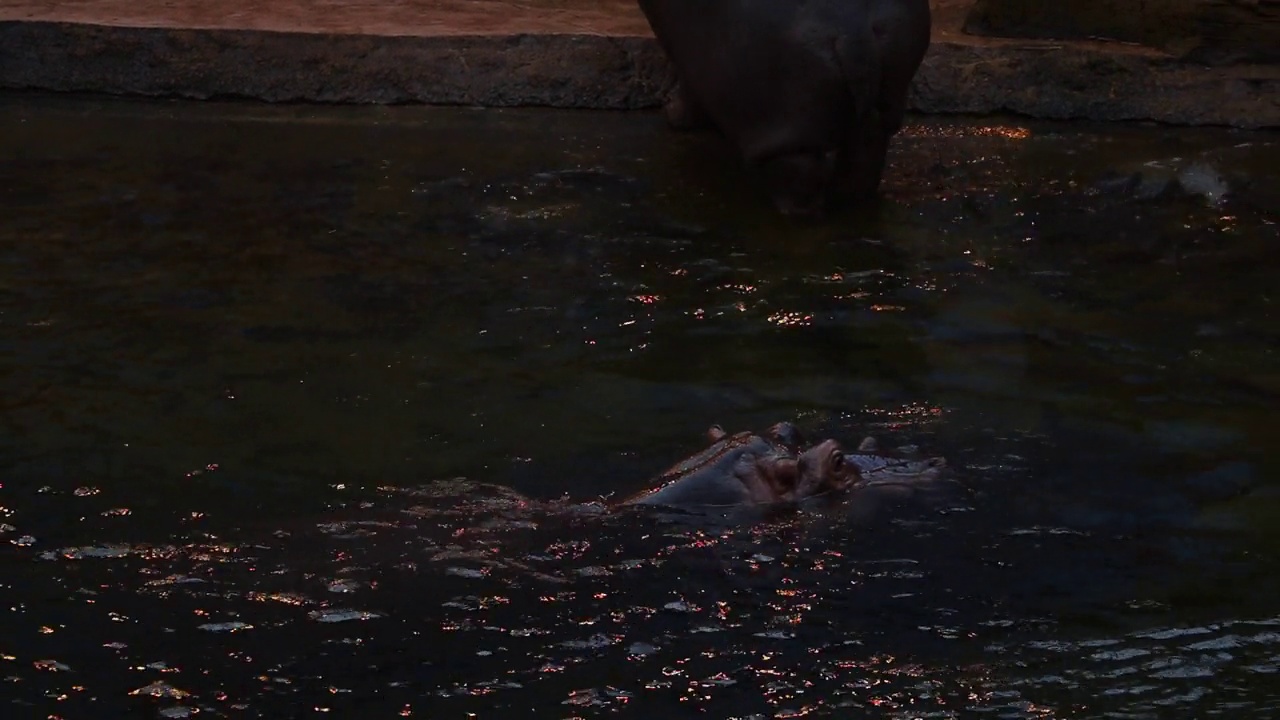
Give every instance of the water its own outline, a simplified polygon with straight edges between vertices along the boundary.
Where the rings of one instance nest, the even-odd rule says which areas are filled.
[[[0,659],[5,717],[848,717],[1275,717],[1280,705],[1278,344],[1275,134],[1037,123],[1016,119],[914,120],[895,144],[882,205],[811,227],[781,220],[713,136],[671,134],[655,115],[405,108],[275,108],[230,104],[120,102],[13,95],[0,97]],[[853,444],[864,435],[948,458],[951,491],[841,512],[785,514],[750,526],[700,527],[584,512],[581,502],[641,489],[646,478],[698,447],[705,427],[762,428],[782,418]]]

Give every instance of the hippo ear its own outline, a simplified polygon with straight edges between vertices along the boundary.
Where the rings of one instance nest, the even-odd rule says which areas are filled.
[[[772,426],[769,430],[772,439],[781,444],[793,449],[796,448],[803,443],[803,438],[797,427],[789,422],[783,421]]]
[[[879,451],[879,444],[877,440],[870,436],[866,436],[857,447],[857,452],[864,453],[873,454]]]
[[[709,427],[706,434],[709,439],[713,442],[723,439],[727,434],[720,425],[714,424]]]

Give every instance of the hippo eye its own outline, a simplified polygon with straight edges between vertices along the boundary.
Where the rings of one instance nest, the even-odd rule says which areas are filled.
[[[846,462],[845,454],[839,452],[833,453],[832,462],[832,471],[838,472],[844,469]]]

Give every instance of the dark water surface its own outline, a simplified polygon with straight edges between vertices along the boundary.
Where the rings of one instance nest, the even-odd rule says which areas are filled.
[[[1274,133],[918,118],[897,140],[881,206],[810,227],[782,221],[712,136],[671,134],[655,115],[405,108],[276,108],[227,104],[111,102],[8,95],[0,100],[0,718],[230,717],[635,718],[1127,718],[1280,716],[1280,329],[1277,307],[1280,142]],[[781,418],[852,443],[866,434],[948,460],[954,493],[853,516],[799,512],[749,526],[702,528],[588,513],[575,503],[640,489],[648,476],[698,447],[704,427],[761,428]]]

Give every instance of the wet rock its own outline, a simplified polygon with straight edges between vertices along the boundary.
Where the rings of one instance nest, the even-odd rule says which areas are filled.
[[[1177,180],[1182,189],[1188,193],[1200,196],[1210,204],[1217,205],[1229,194],[1231,190],[1226,180],[1218,170],[1206,163],[1194,163],[1178,173]]]
[[[454,35],[413,36],[427,29],[403,24],[393,36],[360,33],[366,22],[333,33],[333,6],[324,6],[324,19],[311,32],[296,30],[318,19],[289,15],[290,32],[162,26],[174,22],[172,7],[145,27],[32,19],[0,21],[0,87],[190,98],[238,97],[275,102],[423,103],[498,107],[531,106],[619,109],[653,108],[667,96],[675,80],[659,46],[651,37],[568,28],[530,28],[518,34],[463,33]],[[942,26],[947,36],[937,38],[911,90],[910,108],[920,112],[983,113],[1011,111],[1037,117],[1113,120],[1150,119],[1173,123],[1268,127],[1280,126],[1280,104],[1276,100],[1277,74],[1273,66],[1209,68],[1168,61],[1168,57],[1082,42],[1049,53],[1040,43],[984,43]],[[259,4],[238,12],[225,8],[221,15],[251,21],[271,14],[270,5]],[[1041,0],[1037,8],[1056,4]]]
[[[1209,205],[1218,205],[1232,193],[1232,188],[1227,178],[1213,165],[1202,161],[1186,162],[1178,158],[1145,163],[1141,168],[1129,171],[1111,171],[1093,184],[1094,189],[1107,196],[1147,201],[1166,200],[1179,197],[1198,197]]]
[[[1125,173],[1110,171],[1093,184],[1094,189],[1106,195],[1130,196],[1134,195],[1143,178],[1142,174],[1138,172]]]

